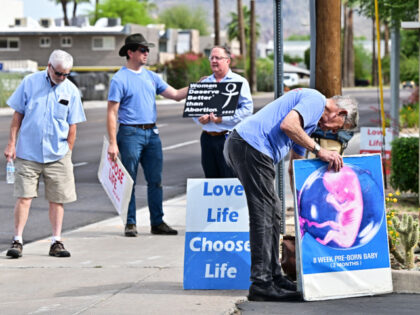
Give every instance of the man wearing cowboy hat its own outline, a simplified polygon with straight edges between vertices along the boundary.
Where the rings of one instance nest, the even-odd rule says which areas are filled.
[[[146,41],[142,34],[138,33],[127,36],[125,40],[125,45],[120,48],[119,55],[127,59],[126,64],[112,78],[109,91],[107,115],[107,126],[110,144],[108,150],[109,157],[115,161],[120,152],[122,162],[134,181],[131,198],[128,209],[127,220],[125,228],[125,236],[137,237],[136,219],[135,188],[138,164],[141,163],[147,184],[147,197],[150,214],[151,228],[151,233],[155,234],[176,235],[177,231],[168,226],[163,220],[162,194],[163,195],[161,182],[163,158],[161,141],[156,123],[157,115],[155,97],[158,94],[173,100],[179,101],[187,97],[188,87],[177,90],[167,84],[155,73],[145,68],[149,54],[149,47],[154,47],[155,45]],[[119,124],[117,135],[117,120]]]

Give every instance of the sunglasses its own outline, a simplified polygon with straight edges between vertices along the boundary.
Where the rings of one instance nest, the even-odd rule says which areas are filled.
[[[145,47],[139,47],[137,50],[142,53],[147,53],[145,52],[149,53],[149,48]]]
[[[65,77],[67,77],[71,74],[69,73],[63,73],[56,70],[52,64],[50,64],[53,70],[55,75],[59,77],[63,76]]]

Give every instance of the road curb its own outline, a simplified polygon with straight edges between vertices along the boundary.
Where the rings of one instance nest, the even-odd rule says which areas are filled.
[[[403,293],[420,294],[420,271],[400,270],[392,270],[393,292],[398,293]]]

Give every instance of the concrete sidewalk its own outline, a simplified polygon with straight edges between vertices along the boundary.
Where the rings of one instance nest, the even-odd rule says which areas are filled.
[[[123,237],[123,224],[121,219],[116,217],[62,234],[65,247],[72,253],[72,258],[56,258],[47,256],[50,244],[48,239],[24,245],[23,257],[19,259],[8,259],[5,251],[0,254],[0,306],[1,314],[189,314],[293,314],[298,313],[319,314],[345,302],[354,309],[355,305],[361,305],[354,299],[336,300],[306,303],[269,303],[247,302],[247,290],[183,290],[183,271],[186,201],[186,196],[184,195],[164,202],[165,220],[179,230],[178,236],[162,236],[150,234],[149,215],[147,208],[138,209],[139,235],[136,239]],[[363,297],[363,311],[367,314],[374,314],[379,301],[388,310],[398,311],[402,305],[408,302],[412,305],[404,314],[415,314],[420,306],[418,296],[414,294],[403,296],[397,294],[378,297]],[[394,291],[401,292],[420,293],[418,272],[399,274],[393,272]],[[293,223],[293,217],[288,213],[288,230]],[[289,192],[286,205],[291,206],[292,200]],[[407,285],[411,285],[407,291]]]
[[[139,235],[136,239],[123,237],[123,224],[121,218],[117,217],[88,226],[63,234],[63,240],[66,247],[72,254],[72,258],[56,258],[48,256],[49,240],[43,240],[24,245],[23,257],[19,259],[10,259],[5,256],[6,252],[1,253],[0,264],[0,281],[2,288],[0,295],[0,308],[2,314],[182,314],[228,314],[234,312],[236,302],[245,300],[247,291],[232,291],[212,290],[190,291],[183,290],[183,270],[186,198],[184,196],[164,202],[165,220],[179,230],[178,236],[162,236],[150,234],[148,209],[144,208],[138,211]]]

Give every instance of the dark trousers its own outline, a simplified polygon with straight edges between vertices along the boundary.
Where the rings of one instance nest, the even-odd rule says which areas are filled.
[[[273,281],[273,278],[281,277],[281,267],[279,261],[279,241],[281,217],[280,214],[280,201],[274,187],[275,172],[273,162],[271,158],[255,149],[242,139],[236,131],[233,132],[226,141],[224,152],[226,163],[231,166],[244,187],[249,212],[250,232],[251,262],[251,281],[254,283],[265,283]]]
[[[226,138],[226,135],[221,135],[213,136],[203,132],[200,139],[201,147],[201,161],[203,170],[206,178],[230,178],[235,177],[232,170],[226,163],[223,154],[223,150]]]

